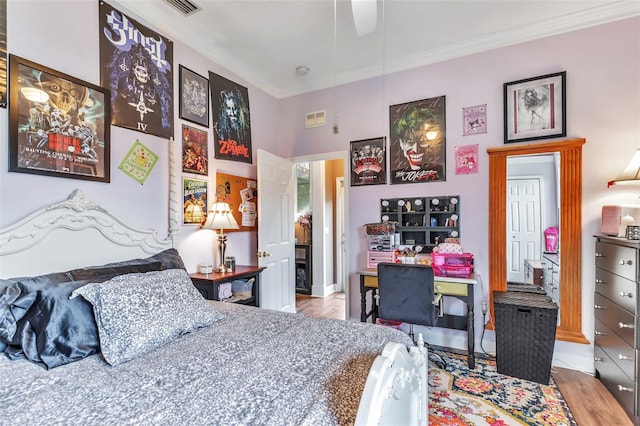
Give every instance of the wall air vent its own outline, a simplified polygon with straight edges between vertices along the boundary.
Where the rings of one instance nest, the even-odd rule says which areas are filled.
[[[326,125],[326,110],[322,110],[320,111],[312,112],[305,114],[305,127],[308,128],[322,126]]]
[[[188,0],[166,0],[164,1],[171,5],[179,11],[186,16],[188,16],[195,12],[202,9],[194,3]]]

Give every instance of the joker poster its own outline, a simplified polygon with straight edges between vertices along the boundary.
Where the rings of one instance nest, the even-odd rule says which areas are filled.
[[[440,181],[445,181],[446,155],[445,96],[432,98],[403,104],[390,106],[390,171],[392,184]]]
[[[219,75],[209,72],[210,79],[212,109],[214,120],[214,138],[215,158],[241,162],[252,163],[251,133],[249,100],[247,88],[239,85]]]
[[[111,90],[112,124],[118,126],[165,138],[173,137],[173,76],[172,72],[173,50],[172,42],[113,8],[105,2],[100,2],[100,49],[101,85]]]

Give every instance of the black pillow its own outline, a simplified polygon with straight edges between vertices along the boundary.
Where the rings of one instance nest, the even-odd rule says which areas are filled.
[[[180,269],[187,270],[176,248],[170,248],[146,258],[141,258],[106,264],[104,267],[138,264],[161,261],[162,265],[162,270],[173,269]]]

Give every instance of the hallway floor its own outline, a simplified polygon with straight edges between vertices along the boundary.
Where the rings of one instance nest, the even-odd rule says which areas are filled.
[[[345,311],[345,293],[335,293],[323,298],[300,294],[296,294],[296,310],[303,313],[309,317],[317,317],[339,319],[344,320],[346,316]]]

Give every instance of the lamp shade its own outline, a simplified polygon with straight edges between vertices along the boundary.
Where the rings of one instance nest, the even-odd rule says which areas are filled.
[[[233,215],[229,204],[225,202],[216,202],[212,204],[207,216],[206,220],[201,229],[211,229],[216,230],[223,229],[239,229],[238,224]]]
[[[637,149],[634,154],[632,158],[628,164],[622,172],[613,180],[608,182],[608,187],[617,184],[640,184],[640,149]]]

